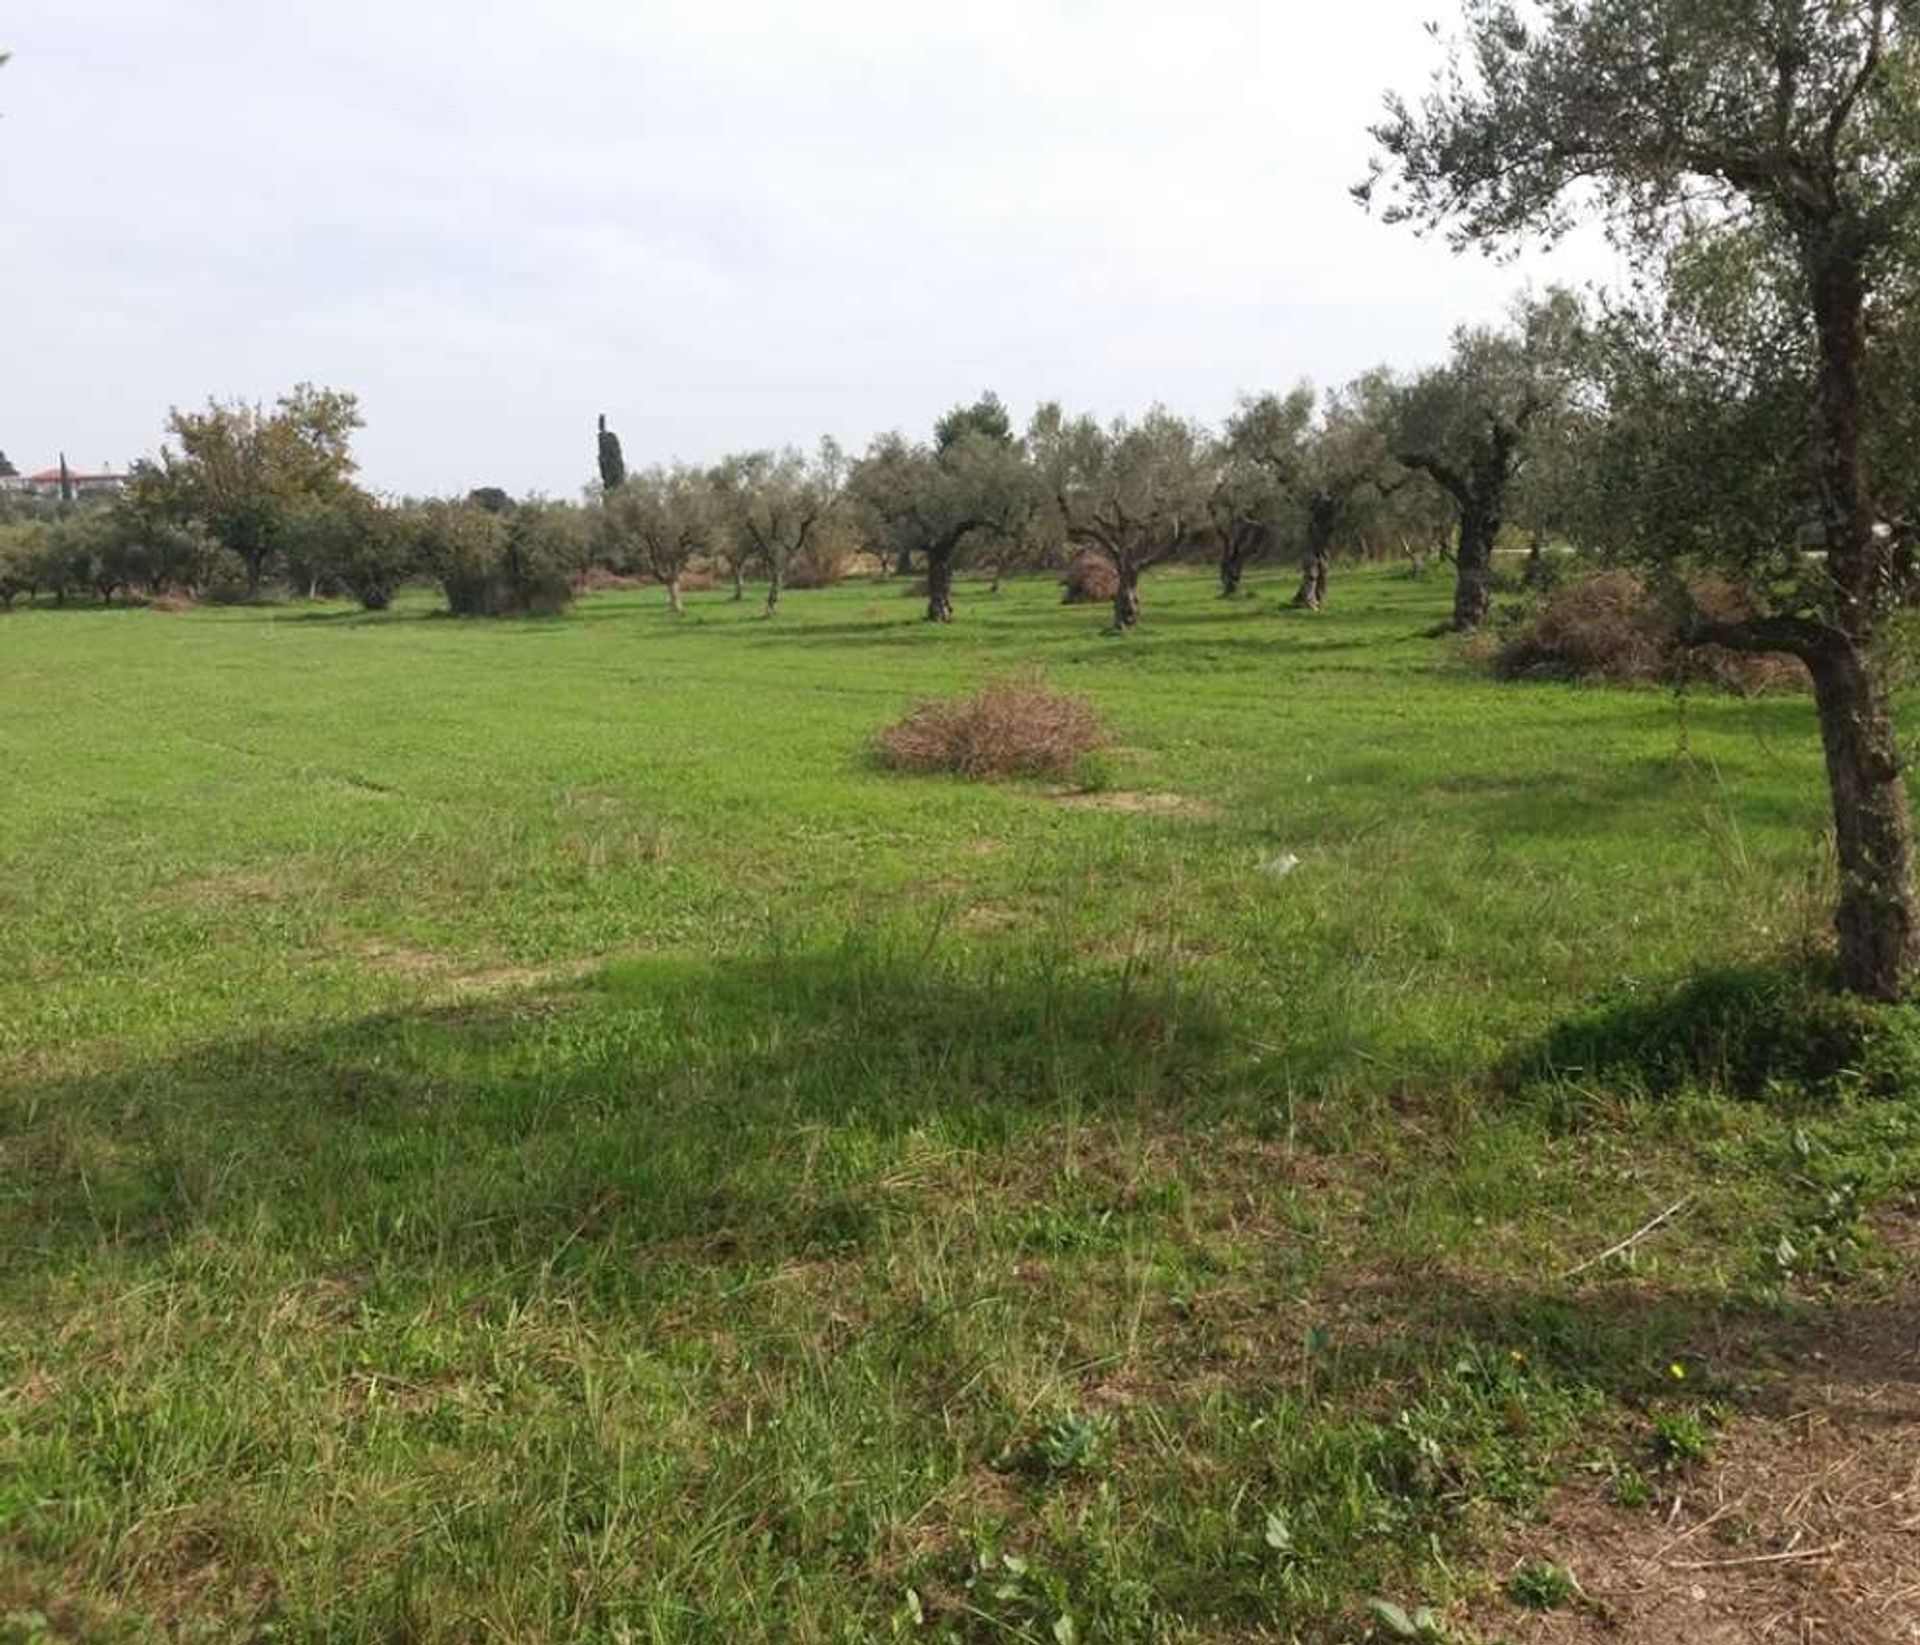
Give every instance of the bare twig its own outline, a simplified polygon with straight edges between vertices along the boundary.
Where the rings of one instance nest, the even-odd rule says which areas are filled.
[[[1629,1236],[1595,1256],[1560,1275],[1561,1280],[1571,1279],[1615,1257],[1630,1251],[1689,1205],[1695,1196],[1688,1194],[1665,1209]]]
[[[1704,1571],[1815,1559],[1829,1557],[1843,1551],[1846,1546],[1844,1542],[1836,1542],[1816,1549],[1794,1550],[1715,1561],[1669,1562],[1669,1568],[1679,1570]]]

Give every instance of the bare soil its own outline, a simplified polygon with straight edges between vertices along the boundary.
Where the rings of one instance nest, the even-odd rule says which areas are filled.
[[[1599,1481],[1567,1489],[1550,1505],[1544,1523],[1517,1540],[1495,1580],[1522,1562],[1548,1560],[1572,1572],[1585,1600],[1553,1613],[1533,1615],[1500,1598],[1482,1607],[1473,1624],[1482,1637],[1530,1645],[1838,1645],[1913,1645],[1920,1640],[1920,1282],[1912,1277],[1912,1257],[1920,1252],[1920,1220],[1889,1233],[1908,1260],[1908,1280],[1891,1299],[1846,1310],[1753,1410],[1733,1420],[1694,1476],[1665,1485],[1654,1508],[1627,1509],[1613,1503]]]

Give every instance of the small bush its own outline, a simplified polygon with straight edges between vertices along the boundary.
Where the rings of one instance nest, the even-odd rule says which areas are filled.
[[[876,752],[883,763],[895,769],[926,772],[945,771],[978,778],[1017,774],[1070,776],[1104,740],[1104,727],[1096,710],[1081,697],[1052,690],[1035,681],[992,683],[966,699],[922,700],[903,720],[879,733]]]
[[[1119,586],[1118,573],[1108,558],[1096,550],[1084,548],[1072,557],[1063,576],[1064,604],[1098,604],[1111,602],[1116,596]]]
[[[1720,647],[1683,645],[1674,616],[1631,571],[1615,569],[1590,573],[1561,583],[1502,637],[1491,650],[1490,663],[1496,674],[1509,679],[1601,680],[1616,683],[1709,683],[1749,696],[1805,683],[1805,668],[1792,657],[1731,651]],[[1751,614],[1751,607],[1737,589],[1723,582],[1703,581],[1690,590],[1695,604],[1707,617],[1734,622]]]

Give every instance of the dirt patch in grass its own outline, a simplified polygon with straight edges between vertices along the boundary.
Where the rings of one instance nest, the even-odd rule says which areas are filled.
[[[161,887],[157,894],[162,900],[201,907],[285,901],[306,888],[299,873],[289,867],[271,869],[228,869],[182,879]]]
[[[1221,815],[1220,809],[1215,803],[1176,793],[1121,790],[1087,791],[1064,788],[1049,790],[1049,797],[1068,808],[1111,811],[1129,814],[1172,816],[1193,819],[1212,819]]]
[[[1487,1604],[1473,1621],[1486,1637],[1510,1638],[1517,1645],[1804,1645],[1911,1645],[1920,1640],[1920,1283],[1911,1279],[1892,1300],[1854,1309],[1807,1350],[1756,1410],[1733,1421],[1695,1474],[1660,1482],[1652,1506],[1622,1508],[1597,1480],[1570,1487],[1550,1503],[1544,1524],[1523,1535],[1492,1574],[1498,1581],[1525,1564],[1554,1564],[1572,1573],[1581,1590],[1572,1604],[1533,1615],[1501,1600]],[[1920,1221],[1910,1221],[1902,1244],[1909,1260],[1920,1251]]]
[[[507,964],[473,967],[456,956],[375,938],[356,945],[352,953],[368,969],[382,975],[417,980],[427,985],[432,997],[442,1000],[468,1000],[490,998],[577,980],[591,973],[602,961],[592,958],[528,966]]]

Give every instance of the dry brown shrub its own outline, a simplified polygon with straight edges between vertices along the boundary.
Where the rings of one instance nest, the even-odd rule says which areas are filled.
[[[810,555],[793,560],[784,585],[791,590],[811,590],[829,587],[837,584],[846,576],[847,564],[836,557],[820,555]]]
[[[804,548],[791,559],[785,580],[788,587],[795,589],[819,589],[837,584],[849,575],[862,553],[862,546],[858,538],[842,526],[831,526],[810,538]]]
[[[1686,678],[1707,680],[1743,696],[1756,696],[1779,690],[1805,689],[1810,684],[1804,663],[1789,654],[1742,652],[1716,646],[1703,646],[1684,649],[1678,663]],[[1694,605],[1708,619],[1721,622],[1738,622],[1757,615],[1753,601],[1736,586],[1721,579],[1703,579],[1693,584],[1690,591]]]
[[[185,612],[197,609],[200,601],[189,595],[171,592],[154,597],[147,602],[147,610],[172,614]]]
[[[1573,580],[1552,592],[1532,619],[1502,642],[1494,660],[1495,671],[1509,678],[1606,679],[1616,681],[1651,680],[1665,676],[1672,644],[1671,626],[1650,599],[1640,578],[1627,571],[1606,570]]]
[[[690,567],[682,572],[679,581],[682,593],[709,592],[721,586],[722,579],[706,569]]]
[[[653,579],[646,577],[615,572],[605,567],[594,566],[588,568],[573,580],[579,592],[593,593],[637,589],[651,586]]]
[[[1504,678],[1590,680],[1624,683],[1707,682],[1748,696],[1805,683],[1805,668],[1793,657],[1682,644],[1674,614],[1655,597],[1635,573],[1616,569],[1595,572],[1563,584],[1552,593],[1529,621],[1499,641],[1491,656],[1492,669]],[[1720,621],[1739,621],[1755,613],[1738,589],[1722,581],[1704,580],[1690,587],[1691,600],[1704,616]]]
[[[1082,549],[1072,557],[1063,576],[1064,602],[1069,604],[1110,603],[1117,594],[1119,586],[1118,574],[1111,562],[1105,555],[1094,549]]]
[[[923,772],[946,771],[977,778],[1019,774],[1067,776],[1106,739],[1105,727],[1096,709],[1082,697],[1053,690],[1037,679],[994,681],[965,699],[923,699],[901,721],[879,732],[876,749],[881,762],[896,769]]]

